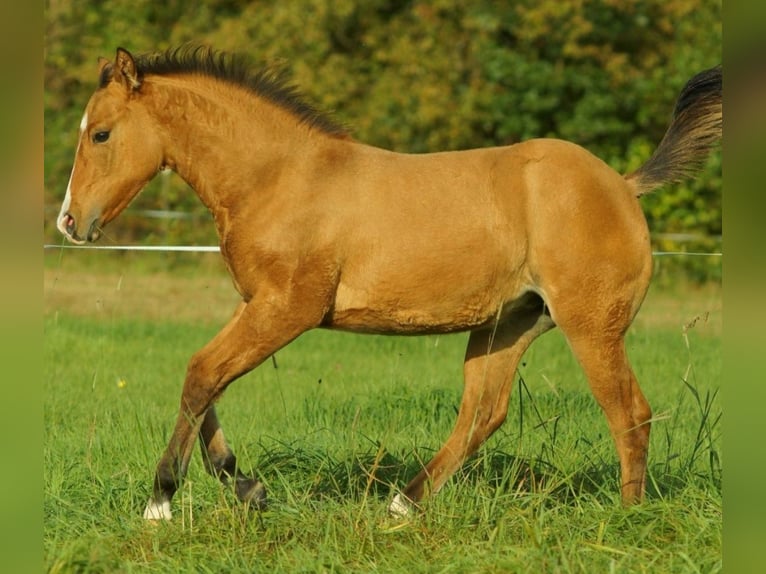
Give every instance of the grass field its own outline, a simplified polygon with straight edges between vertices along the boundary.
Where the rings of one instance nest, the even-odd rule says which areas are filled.
[[[141,519],[156,463],[172,430],[187,359],[218,330],[233,309],[237,297],[215,258],[171,271],[136,265],[133,260],[79,252],[46,256],[44,362],[44,559],[47,572],[711,572],[721,571],[721,298],[718,286],[651,292],[627,341],[631,358],[654,413],[647,498],[643,505],[625,510],[619,504],[616,455],[604,419],[559,332],[543,335],[526,355],[518,374],[507,422],[422,512],[404,521],[387,516],[387,503],[449,435],[460,399],[464,335],[416,338],[370,337],[319,331],[308,333],[228,389],[218,408],[222,423],[243,468],[254,468],[269,489],[270,509],[260,514],[237,505],[234,495],[205,474],[197,451],[186,482],[173,501],[174,521],[152,524]]]

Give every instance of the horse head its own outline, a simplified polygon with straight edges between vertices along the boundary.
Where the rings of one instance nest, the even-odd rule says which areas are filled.
[[[66,195],[57,220],[57,227],[72,243],[80,244],[98,239],[104,226],[121,212],[163,166],[163,155],[158,126],[149,114],[143,100],[146,96],[142,76],[132,55],[118,47],[114,63],[102,58],[99,62],[100,85],[88,102],[80,126],[79,141]]]

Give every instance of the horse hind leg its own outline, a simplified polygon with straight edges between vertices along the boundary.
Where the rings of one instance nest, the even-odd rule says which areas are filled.
[[[621,471],[621,492],[623,505],[629,505],[642,501],[644,493],[650,429],[651,409],[640,388],[627,356],[624,337],[637,311],[649,281],[633,283],[634,290],[623,290],[621,296],[617,296],[618,289],[603,290],[611,296],[591,297],[588,305],[583,306],[579,300],[559,300],[553,307],[553,317],[567,339],[574,354],[583,369],[594,397],[604,412],[618,455]],[[606,281],[600,286],[604,287],[610,285]]]
[[[266,509],[266,490],[262,483],[254,477],[245,475],[238,467],[236,458],[225,438],[214,406],[211,406],[206,413],[200,429],[200,444],[204,466],[211,475],[218,478],[225,485],[230,485],[233,480],[235,493],[239,500],[261,510]]]
[[[433,458],[391,503],[388,509],[392,514],[402,516],[408,514],[412,505],[437,492],[464,462],[504,421],[507,414],[509,398],[517,365],[523,354],[534,339],[554,326],[549,316],[543,313],[542,301],[537,299],[533,308],[525,308],[507,320],[495,330],[488,329],[473,332],[469,339],[464,365],[464,391],[455,427],[445,443]]]
[[[605,414],[619,458],[621,471],[621,497],[624,505],[632,505],[643,500],[645,489],[645,480],[650,430],[651,409],[640,389],[635,375],[628,361],[623,335],[615,336],[586,336],[568,337],[571,346],[586,375],[593,394]]]

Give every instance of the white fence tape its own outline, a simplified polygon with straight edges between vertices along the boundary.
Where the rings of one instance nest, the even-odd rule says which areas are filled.
[[[722,257],[724,253],[718,252],[707,253],[705,252],[652,252],[652,256],[678,256],[676,255],[685,256],[711,256]]]
[[[63,244],[63,245],[44,244],[43,249],[75,249],[98,250],[135,251],[166,252],[220,252],[220,246],[194,246],[172,245],[151,246],[129,245],[90,245],[84,246]],[[702,252],[660,251],[653,252],[653,256],[708,256],[721,257],[724,253],[718,252],[707,253]]]
[[[43,249],[75,249],[98,250],[135,251],[170,252],[220,252],[220,246],[194,246],[172,245],[149,246],[133,245],[71,245],[60,245],[44,244]]]

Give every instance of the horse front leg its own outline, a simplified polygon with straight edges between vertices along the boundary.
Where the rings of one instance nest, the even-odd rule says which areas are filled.
[[[257,509],[262,510],[266,508],[266,489],[255,477],[244,474],[238,467],[236,458],[225,438],[215,410],[215,406],[211,406],[206,413],[200,429],[200,442],[203,462],[207,471],[212,475],[216,477],[225,485],[229,485],[233,479],[235,492],[240,501],[254,505]]]
[[[289,290],[265,289],[261,296],[241,305],[227,325],[204,347],[194,355],[189,364],[184,382],[180,408],[175,427],[168,445],[157,466],[152,495],[144,511],[144,518],[152,520],[171,519],[171,499],[180,486],[186,473],[196,437],[200,436],[212,449],[213,455],[224,453],[223,459],[217,459],[221,471],[227,472],[235,467],[235,458],[226,456],[222,434],[216,439],[220,426],[212,406],[231,382],[256,367],[275,352],[299,335],[320,323],[327,307],[305,294]],[[259,497],[258,486],[243,481],[241,495]]]

